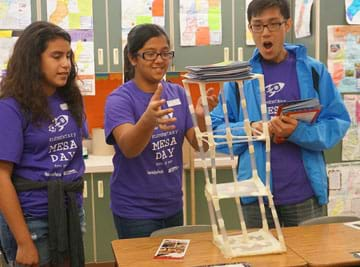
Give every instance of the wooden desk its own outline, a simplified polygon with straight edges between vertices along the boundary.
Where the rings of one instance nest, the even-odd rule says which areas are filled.
[[[360,251],[360,231],[344,225],[341,223],[339,224],[328,224],[296,227],[284,228],[282,229],[287,247],[290,248],[304,259],[308,264],[308,266],[360,266],[360,258],[355,258],[350,252]]]
[[[147,238],[126,239],[111,241],[116,263],[121,267],[130,267],[128,266],[140,267],[144,266],[149,267],[155,266],[158,267],[165,266],[170,267],[174,266],[178,267],[189,266],[199,266],[207,264],[214,264],[236,262],[247,262],[251,264],[251,267],[264,266],[270,267],[301,266],[307,266],[307,264],[304,260],[289,249],[286,253],[270,255],[246,257],[241,257],[230,259],[225,259],[218,248],[212,243],[212,233],[208,232],[209,233],[199,233]],[[166,260],[152,259],[163,238],[191,239],[190,243],[184,259],[180,260]]]

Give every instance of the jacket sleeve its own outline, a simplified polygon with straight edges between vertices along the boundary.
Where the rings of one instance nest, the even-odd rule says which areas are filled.
[[[232,135],[237,136],[244,136],[245,132],[243,128],[243,118],[241,110],[239,111],[238,103],[240,103],[235,99],[239,96],[235,93],[237,89],[234,82],[226,82],[224,85],[224,91],[225,103],[228,115],[230,128]],[[226,126],[223,109],[223,101],[220,93],[219,95],[219,104],[215,107],[211,113],[211,118],[214,135],[226,135]],[[229,154],[229,149],[225,138],[215,138],[216,143],[222,143],[216,146],[217,152],[225,153]],[[246,148],[244,143],[234,143],[233,147],[235,156],[241,154]]]
[[[288,141],[295,143],[304,148],[315,151],[320,151],[331,148],[339,142],[344,136],[351,123],[350,117],[344,104],[341,96],[334,84],[329,73],[323,64],[319,64],[317,70],[319,74],[319,98],[322,108],[316,122],[312,124],[301,122],[299,121],[298,125],[294,132],[288,137]]]

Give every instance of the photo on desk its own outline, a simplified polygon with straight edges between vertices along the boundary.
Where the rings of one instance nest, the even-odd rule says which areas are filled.
[[[252,266],[248,263],[244,262],[236,262],[232,263],[223,263],[207,265],[197,266],[194,267],[225,267],[223,266],[230,267],[250,267]]]
[[[185,254],[190,242],[190,240],[182,239],[163,239],[157,251],[154,256],[154,259],[180,259],[184,258]]]

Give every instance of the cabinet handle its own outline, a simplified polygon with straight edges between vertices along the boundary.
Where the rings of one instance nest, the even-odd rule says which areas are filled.
[[[104,198],[104,193],[103,182],[104,181],[100,180],[98,182],[98,198]]]
[[[119,65],[119,50],[118,48],[114,48],[113,51],[113,61],[114,63],[112,64],[116,65]]]
[[[98,48],[98,65],[103,65],[104,64],[103,57],[103,49],[102,48]]]
[[[87,198],[88,197],[87,182],[88,181],[84,181],[83,197],[83,198]]]

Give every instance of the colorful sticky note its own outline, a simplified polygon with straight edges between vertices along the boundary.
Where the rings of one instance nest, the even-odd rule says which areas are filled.
[[[209,8],[220,8],[221,4],[220,5],[220,0],[208,0]]]
[[[72,29],[79,29],[80,27],[80,15],[77,13],[69,13],[69,28]]]
[[[136,25],[144,24],[148,23],[152,23],[152,17],[150,16],[137,16],[136,19]]]
[[[208,23],[210,30],[221,30],[221,18],[220,9],[218,8],[209,8],[208,15]]]
[[[209,27],[199,27],[196,32],[196,45],[209,45],[210,42],[210,38]]]
[[[8,38],[12,37],[12,31],[10,30],[1,30],[0,33],[0,38]]]
[[[153,0],[152,5],[152,16],[164,16],[164,0]]]

